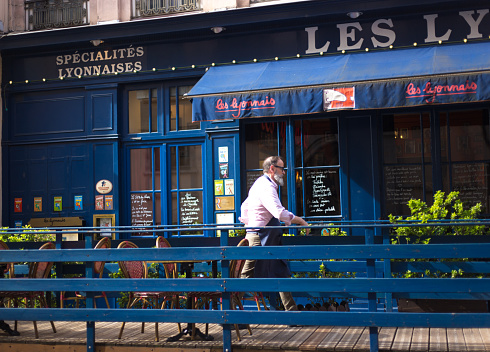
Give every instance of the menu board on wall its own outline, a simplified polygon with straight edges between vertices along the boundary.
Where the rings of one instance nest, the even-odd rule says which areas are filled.
[[[202,192],[186,192],[181,194],[180,203],[180,222],[182,225],[201,224],[203,223],[203,213],[201,204]]]
[[[131,210],[132,226],[149,226],[153,225],[153,198],[151,193],[131,193]]]
[[[478,203],[481,203],[484,208],[488,211],[488,186],[487,181],[489,176],[487,164],[481,163],[476,163],[472,164],[452,164],[452,190],[460,192],[460,198],[462,201],[467,203],[467,206],[473,206]]]
[[[338,169],[317,169],[313,170],[307,169],[305,172],[305,195],[306,199],[305,210],[306,216],[333,216],[341,214],[340,204],[339,179]]]
[[[386,210],[388,214],[404,215],[408,215],[410,211],[407,204],[410,199],[423,199],[422,165],[394,165],[392,166],[385,166],[384,171],[386,199]]]
[[[247,180],[246,178],[247,186],[247,194],[248,192],[256,180],[258,178],[263,175],[263,171],[249,171],[251,172],[247,172],[246,174]]]

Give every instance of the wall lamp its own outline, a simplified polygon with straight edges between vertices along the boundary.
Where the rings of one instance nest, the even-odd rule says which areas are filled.
[[[212,27],[211,30],[216,34],[218,34],[227,29],[225,27],[221,27],[219,26],[217,27]]]
[[[357,11],[353,11],[355,12],[349,12],[348,11],[347,16],[353,19],[355,19],[361,16],[364,13]]]
[[[97,40],[90,40],[90,42],[91,42],[93,46],[98,46],[103,43],[104,43],[104,41],[99,39],[95,39]]]

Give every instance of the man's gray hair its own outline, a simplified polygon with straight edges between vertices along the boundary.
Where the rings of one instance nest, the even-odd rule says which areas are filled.
[[[267,158],[266,158],[263,163],[263,173],[265,174],[269,172],[271,164],[272,165],[276,165],[279,160],[281,160],[283,159],[279,156],[271,156]]]

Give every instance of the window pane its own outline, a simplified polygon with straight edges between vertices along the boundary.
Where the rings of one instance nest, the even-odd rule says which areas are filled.
[[[157,89],[152,89],[151,92],[152,97],[151,104],[151,123],[152,127],[150,132],[156,132],[158,131],[158,127],[157,121],[158,123],[157,116],[158,111],[157,108]]]
[[[160,177],[161,177],[160,164],[160,148],[155,148],[153,149],[154,153],[154,183],[155,181],[154,189],[157,190],[161,190]]]
[[[201,146],[197,145],[193,145],[191,146],[179,146],[179,189],[202,188],[202,167],[201,150]]]
[[[178,212],[179,210],[177,206],[177,194],[176,192],[172,192],[171,194],[172,218],[172,225],[178,225]]]
[[[188,92],[193,86],[181,86],[177,87],[170,87],[170,131],[182,130],[199,129],[201,124],[198,122],[192,123],[192,103],[189,99],[184,98],[184,94]]]
[[[177,103],[176,94],[177,90],[176,87],[171,87],[170,90],[170,130],[173,131],[177,130]]]
[[[155,199],[154,204],[155,202],[154,209],[155,209],[154,214],[154,225],[160,225],[162,224],[161,219],[161,194],[159,193],[155,193],[154,196]]]
[[[192,123],[192,104],[190,99],[184,98],[184,94],[191,90],[192,86],[179,86],[178,90],[179,94],[179,98],[178,102],[179,108],[179,130],[200,129],[200,123],[198,122]]]
[[[489,110],[448,111],[440,114],[441,134],[441,153],[444,164],[443,183],[445,191],[459,191],[460,199],[466,202],[466,206],[472,206],[478,203],[482,204],[484,213],[488,213],[490,209],[489,204],[489,192],[488,181],[490,177],[489,170],[490,147],[489,124]]]
[[[149,226],[153,225],[153,208],[153,197],[152,193],[132,193],[131,196],[131,224],[134,226]]]
[[[152,167],[151,148],[145,148],[143,149],[130,149],[130,156],[131,191],[135,191],[152,190]]]
[[[246,169],[262,169],[263,160],[270,156],[277,155],[278,151],[277,128],[277,123],[272,122],[270,123],[264,123],[247,125],[245,130],[246,156]]]
[[[326,119],[324,120],[307,120],[303,121],[303,126],[302,133],[304,149],[303,151],[304,159],[304,167],[319,166],[330,166],[339,164],[338,147],[338,142],[337,119]]]
[[[338,168],[331,168],[317,169],[306,169],[304,172],[305,178],[304,182],[305,192],[305,217],[320,216],[336,216],[341,215],[340,198],[340,191],[339,172]]]
[[[485,110],[478,110],[476,111],[464,111],[450,112],[448,115],[450,126],[450,131],[451,161],[470,161],[486,159],[490,159],[490,146],[489,121],[488,112]]]
[[[129,92],[129,105],[128,109],[129,121],[129,133],[140,133],[149,132],[149,118],[150,114],[149,99],[149,90],[136,90]],[[155,104],[156,106],[156,99]]]
[[[180,224],[183,225],[202,224],[203,222],[202,192],[203,191],[190,191],[186,192],[180,192]]]
[[[384,165],[383,173],[385,185],[385,200],[384,205],[386,214],[403,215],[411,215],[407,204],[410,199],[420,199],[431,202],[433,189],[432,184],[431,144],[430,118],[428,113],[422,114],[403,114],[387,115],[383,117],[383,143]]]

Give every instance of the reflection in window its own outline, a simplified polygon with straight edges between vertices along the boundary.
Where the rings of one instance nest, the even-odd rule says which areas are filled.
[[[294,126],[295,140],[295,158],[296,162],[295,175],[296,201],[296,212],[302,216],[315,219],[341,215],[338,135],[337,119],[324,119],[296,121]]]
[[[490,155],[489,110],[469,110],[465,111],[444,112],[439,115],[440,121],[441,154],[443,170],[443,188],[445,192],[459,191],[461,200],[467,203],[467,206],[472,206],[479,202],[483,205],[483,212],[488,213],[490,209],[489,205]]]
[[[157,146],[152,148],[138,148],[130,149],[130,177],[131,225],[141,227],[142,231],[132,235],[152,235],[151,232],[143,231],[146,226],[161,225],[161,206],[160,163],[160,150]]]
[[[247,170],[246,174],[247,180],[247,194],[255,180],[263,174],[263,162],[268,157],[278,155],[282,157],[285,163],[286,169],[286,173],[288,164],[286,158],[286,122],[263,122],[263,123],[247,125],[245,130],[246,166]],[[282,203],[287,209],[288,200],[288,196],[286,191],[287,187],[279,187],[279,195]],[[284,178],[285,185],[287,183],[287,174]]]
[[[383,120],[383,143],[384,167],[385,215],[391,214],[398,215],[411,215],[407,204],[410,199],[421,199],[430,203],[433,191],[432,181],[431,150],[430,117],[428,113],[420,114],[402,114],[384,115]]]
[[[157,132],[157,89],[146,89],[144,90],[135,90],[129,91],[128,107],[129,125],[129,133],[142,133]]]
[[[203,195],[202,180],[203,176],[202,163],[202,153],[200,145],[184,145],[182,146],[174,146],[170,147],[171,186],[171,217],[173,225],[189,226],[204,223],[203,213]],[[202,231],[181,231],[175,235],[195,235],[202,234]]]
[[[177,131],[183,130],[200,129],[200,122],[192,122],[192,105],[190,99],[183,98],[185,94],[191,90],[192,86],[180,86],[176,87],[170,87],[170,131]]]

